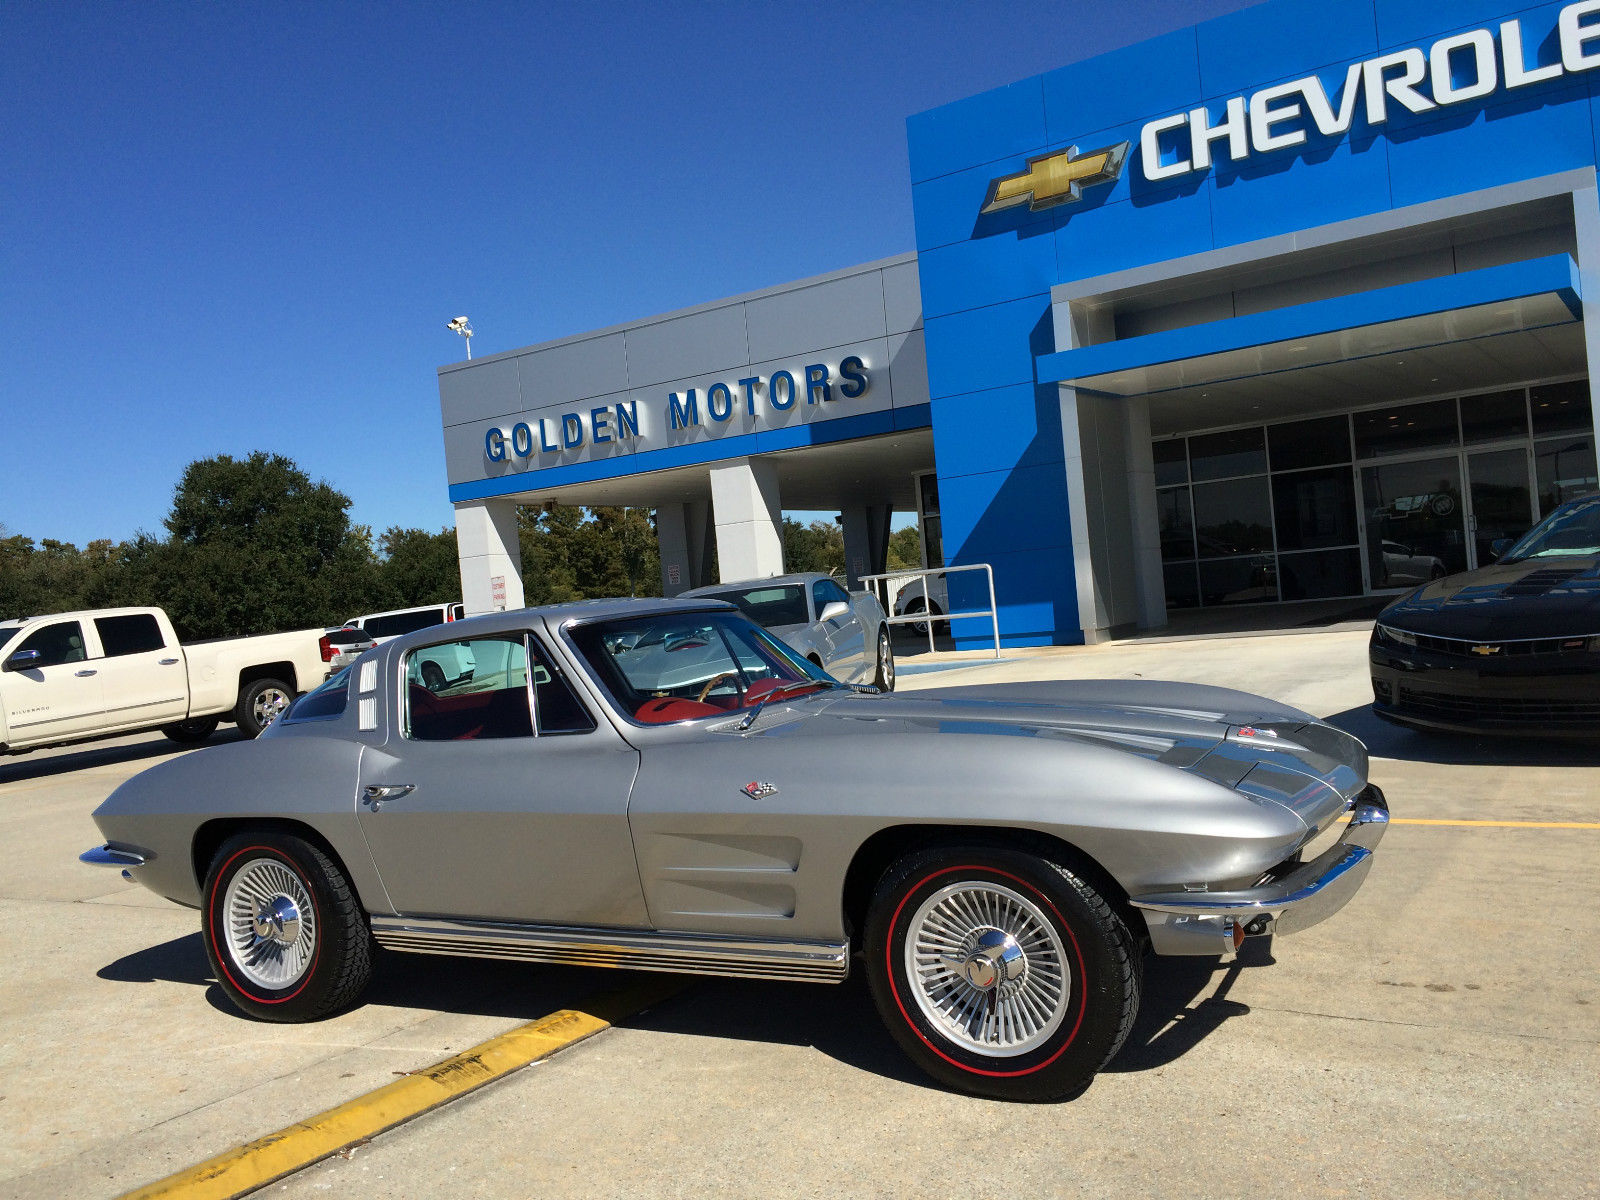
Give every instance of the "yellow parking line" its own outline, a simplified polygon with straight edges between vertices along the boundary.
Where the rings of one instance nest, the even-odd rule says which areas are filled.
[[[159,1197],[187,1200],[225,1200],[252,1191],[430,1110],[593,1035],[683,989],[683,979],[661,975],[591,999],[587,1006],[598,1013],[564,1009],[502,1034],[464,1052],[302,1121],[126,1194],[121,1200],[142,1200]]]
[[[1547,829],[1581,829],[1600,830],[1600,822],[1554,822],[1520,821],[1465,820],[1406,818],[1391,818],[1389,824],[1408,825]]]

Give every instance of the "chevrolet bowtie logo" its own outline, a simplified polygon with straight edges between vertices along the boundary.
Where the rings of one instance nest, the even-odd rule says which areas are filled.
[[[986,202],[980,211],[985,214],[1026,203],[1032,211],[1079,200],[1083,187],[1117,180],[1129,149],[1129,142],[1125,141],[1116,145],[1080,154],[1076,146],[1028,160],[1027,171],[995,179],[991,184]]]
[[[1471,652],[1481,656],[1486,656],[1495,654],[1499,652],[1500,647],[1496,645],[1485,645],[1476,645],[1471,647]]]

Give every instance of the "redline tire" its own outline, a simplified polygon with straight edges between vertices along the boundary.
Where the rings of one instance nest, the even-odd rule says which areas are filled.
[[[1065,866],[1033,854],[1001,847],[938,847],[910,855],[887,870],[870,906],[864,944],[869,984],[880,1015],[902,1050],[929,1075],[952,1089],[997,1099],[1041,1103],[1079,1095],[1124,1043],[1137,1011],[1140,989],[1138,947],[1121,919],[1091,886]]]
[[[271,1022],[291,1023],[315,1020],[351,1005],[368,985],[372,968],[372,943],[365,913],[343,872],[319,849],[297,837],[261,831],[233,836],[219,849],[207,874],[202,915],[203,940],[216,980],[233,1003],[248,1015]]]

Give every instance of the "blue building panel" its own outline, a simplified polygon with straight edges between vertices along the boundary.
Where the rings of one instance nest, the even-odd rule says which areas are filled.
[[[1215,246],[1236,245],[1265,237],[1379,212],[1389,207],[1390,185],[1387,141],[1372,139],[1360,144],[1346,140],[1327,143],[1306,153],[1284,153],[1237,167],[1229,163],[1214,171],[1210,186],[1213,236]]]
[[[1196,26],[1201,84],[1204,95],[1238,94],[1275,82],[1312,74],[1334,62],[1371,57],[1380,48],[1372,0],[1278,0],[1270,4],[1243,9]]]
[[[1548,28],[1553,27],[1555,14],[1562,5],[1547,6],[1550,20],[1540,20],[1541,10],[1509,0],[1376,0],[1373,4],[1380,47],[1385,50],[1418,44],[1426,44],[1442,35],[1463,30],[1494,27],[1507,18],[1517,16]],[[1531,56],[1535,40],[1530,37],[1526,42]]]
[[[925,323],[930,319],[1011,301],[1019,294],[1046,294],[1059,278],[1054,219],[1048,215],[1013,232],[979,241],[971,240],[923,252],[918,255]]]
[[[1005,646],[1034,646],[1083,643],[1070,550],[1063,548],[1057,552],[995,550],[977,561],[987,562],[993,570],[1000,635]],[[954,611],[988,608],[987,581],[983,572],[966,572],[948,577]],[[958,649],[981,649],[992,645],[992,632],[987,621],[967,619],[951,623],[951,634]]]
[[[1023,384],[940,399],[938,403],[940,415],[935,434],[935,457],[948,479],[959,465],[963,473],[987,472],[1048,464],[1059,464],[1064,460],[1058,388],[1053,385]]]
[[[1015,155],[1028,153],[1046,143],[1042,81],[1037,76],[908,118],[907,133],[913,183]]]
[[[1034,380],[1034,358],[1054,349],[1048,293],[970,311],[924,320],[930,391],[937,421],[940,398],[1016,384],[1031,384]]]
[[[940,495],[946,561],[957,562],[989,561],[987,556],[1002,547],[1010,551],[1057,550],[1070,557],[1070,532],[1065,475],[1057,465],[1045,465],[946,477],[941,462]]]
[[[1013,162],[989,163],[914,184],[912,190],[917,251],[920,263],[923,252],[942,246],[971,242],[978,231],[980,215],[991,182],[997,175],[1023,169],[1026,157],[1019,157]],[[1029,153],[1037,152],[1040,148],[1035,147]]]
[[[1202,94],[1194,28],[1187,28],[1046,73],[1042,76],[1047,139],[1060,145],[1076,144],[1083,150],[1105,144],[1095,134],[1127,123],[1186,108]]]
[[[1436,122],[1418,122],[1395,130],[1388,139],[1393,204],[1398,207],[1594,164],[1595,132],[1587,81],[1571,86],[1551,88],[1479,111],[1451,115]]]
[[[1185,187],[1170,188],[1099,208],[1072,212],[1063,219],[1056,234],[1056,253],[1062,282],[1104,274],[1166,259],[1213,249],[1212,193],[1204,177],[1195,175]]]

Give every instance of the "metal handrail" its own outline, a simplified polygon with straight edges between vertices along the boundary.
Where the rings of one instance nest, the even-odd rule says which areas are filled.
[[[939,619],[944,621],[988,617],[993,628],[994,658],[1000,659],[1000,646],[997,611],[992,568],[990,564],[983,563],[916,570],[905,570],[858,576],[859,583],[883,582],[885,586],[879,596],[887,624],[906,624],[927,620],[929,653],[935,650],[933,635],[934,618],[930,591],[926,582],[929,577],[979,570],[986,572],[990,607],[986,610],[972,610],[939,614]],[[887,594],[886,581],[892,578],[920,578],[924,580],[924,609],[923,613],[894,616]]]

